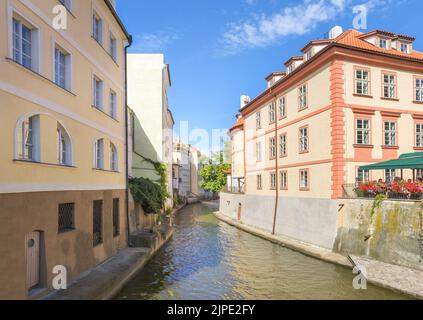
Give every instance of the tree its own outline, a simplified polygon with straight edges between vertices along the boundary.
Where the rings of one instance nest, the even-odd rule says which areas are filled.
[[[214,155],[203,164],[200,171],[200,175],[202,179],[201,187],[205,190],[210,191],[214,193],[218,193],[226,185],[227,179],[227,172],[229,169],[229,165],[224,162],[223,153],[221,151],[218,155]]]

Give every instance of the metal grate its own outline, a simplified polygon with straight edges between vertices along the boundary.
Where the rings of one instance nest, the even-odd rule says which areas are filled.
[[[93,203],[93,245],[96,246],[102,243],[103,242],[102,231],[102,225],[103,205],[103,201],[101,200],[95,200]]]
[[[64,204],[59,204],[58,211],[58,233],[62,233],[74,230],[75,229],[74,220],[74,214],[75,204],[73,203],[66,203]]]
[[[119,219],[120,217],[119,208],[120,210],[119,205],[120,203],[119,198],[115,198],[114,200],[113,198],[113,236],[116,237],[120,235],[120,226]]]

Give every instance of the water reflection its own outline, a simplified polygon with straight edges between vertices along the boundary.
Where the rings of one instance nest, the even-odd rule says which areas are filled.
[[[351,270],[311,258],[253,236],[217,220],[211,213],[217,209],[216,203],[205,203],[187,207],[175,217],[175,233],[173,238],[119,294],[116,299],[402,299],[406,297],[377,287],[369,286],[368,290],[357,291],[352,288],[353,275]]]

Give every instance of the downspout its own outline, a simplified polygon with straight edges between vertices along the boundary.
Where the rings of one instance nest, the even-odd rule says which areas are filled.
[[[125,153],[126,154],[125,161],[126,162],[125,166],[126,182],[125,195],[127,230],[127,246],[130,247],[130,227],[129,206],[129,151],[128,153],[129,147],[129,140],[128,123],[129,119],[128,114],[128,85],[127,87],[128,82],[127,61],[127,52],[128,48],[132,45],[132,40],[133,42],[132,36],[128,36],[128,43],[124,49],[124,54],[125,88],[125,146],[126,144]]]
[[[274,215],[273,224],[272,235],[276,234],[275,233],[277,215],[279,195],[279,184],[278,163],[279,154],[278,145],[278,120],[277,103],[276,94],[274,97],[274,105],[275,111],[274,109],[275,119],[275,151],[276,155],[275,159],[276,173],[276,181],[275,198],[275,202]]]

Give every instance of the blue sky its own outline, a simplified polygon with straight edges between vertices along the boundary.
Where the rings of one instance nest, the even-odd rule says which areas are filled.
[[[423,32],[421,26],[421,15],[423,4],[422,0],[306,0],[298,1],[264,0],[118,0],[118,11],[128,30],[134,37],[134,42],[131,52],[163,52],[171,68],[172,86],[169,92],[169,102],[176,121],[175,129],[178,136],[180,121],[189,121],[190,130],[201,128],[210,131],[214,129],[229,128],[235,121],[234,117],[239,107],[240,94],[246,94],[253,98],[265,89],[265,76],[274,71],[284,70],[283,64],[290,56],[299,54],[299,50],[310,40],[319,38],[334,25],[341,25],[345,30],[353,27],[354,14],[352,9],[358,5],[365,5],[368,11],[367,20],[367,30],[380,29],[416,37],[415,48],[423,52]]]

